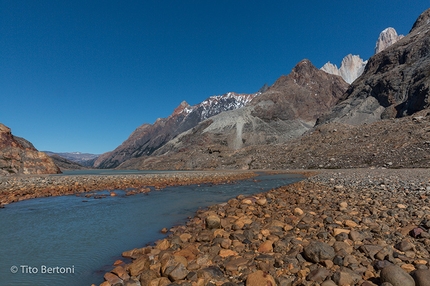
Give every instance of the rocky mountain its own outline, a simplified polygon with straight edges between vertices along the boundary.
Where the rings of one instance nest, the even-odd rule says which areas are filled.
[[[222,168],[233,164],[228,157],[221,155],[237,152],[242,148],[249,146],[264,146],[282,143],[297,137],[313,127],[319,115],[327,111],[336,104],[349,85],[341,79],[341,77],[329,74],[318,69],[308,60],[303,60],[297,64],[289,75],[280,77],[267,91],[255,98],[247,105],[238,109],[221,113],[202,122],[190,130],[179,135],[159,149],[150,157],[142,157],[127,161],[122,164],[121,168],[189,169],[198,168]],[[251,162],[244,162],[245,166]]]
[[[381,32],[376,43],[375,50],[375,54],[376,54],[384,50],[398,41],[404,37],[403,35],[398,35],[396,30],[393,28],[389,27]]]
[[[43,151],[43,152],[52,157],[57,156],[65,159],[69,161],[74,162],[78,164],[82,167],[85,166],[89,167],[93,165],[95,160],[97,159],[99,155],[98,154],[94,154],[78,152],[59,152]]]
[[[329,122],[340,122],[354,125],[373,122],[378,120],[406,116],[429,107],[430,79],[429,75],[430,65],[430,9],[427,9],[418,19],[408,35],[370,58],[361,77],[354,81],[342,98],[342,102],[335,106],[331,112],[320,119],[318,123]]]
[[[320,69],[330,74],[338,75],[342,77],[346,82],[350,84],[362,74],[367,63],[367,62],[362,59],[357,55],[350,54],[343,58],[340,68],[339,68],[334,64],[328,62]]]
[[[52,174],[61,173],[60,169],[55,164],[51,158],[43,152],[39,152],[30,142],[22,138],[12,135],[10,128],[0,123],[0,175],[3,176],[15,174]]]
[[[129,138],[113,151],[103,154],[95,161],[94,167],[99,168],[114,168],[118,166],[123,162],[132,158],[151,155],[155,151],[179,134],[192,128],[202,121],[225,111],[237,109],[247,104],[254,98],[260,94],[260,92],[252,94],[239,94],[231,92],[220,96],[212,96],[199,104],[191,106],[185,100],[179,105],[169,117],[159,119],[153,124],[144,124],[137,128],[129,137]]]

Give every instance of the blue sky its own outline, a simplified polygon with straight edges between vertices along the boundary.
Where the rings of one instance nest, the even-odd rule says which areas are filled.
[[[318,68],[328,61],[339,65],[345,55],[352,53],[367,59],[372,55],[377,37],[384,28],[393,27],[401,34],[407,34],[418,16],[430,6],[427,0],[401,1],[289,1],[215,0],[91,1],[0,0],[0,122],[11,128],[14,135],[23,137],[32,142],[39,150],[100,153],[112,150],[124,141],[134,129],[144,123],[152,123],[159,117],[166,117],[184,100],[191,104],[197,104],[212,95],[219,95],[227,92],[254,93],[265,83],[271,85],[279,76],[289,73],[296,63],[307,57]]]

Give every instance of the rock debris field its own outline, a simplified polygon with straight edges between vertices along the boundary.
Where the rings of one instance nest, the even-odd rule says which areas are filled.
[[[239,196],[223,204],[215,205],[200,211],[184,225],[161,230],[168,233],[166,238],[144,248],[129,250],[123,253],[124,259],[113,263],[112,270],[103,277],[107,280],[100,285],[168,285],[207,286],[218,285],[229,286],[244,285],[248,286],[291,285],[358,285],[369,286],[374,285],[395,286],[430,285],[429,255],[430,247],[430,171],[426,169],[357,169],[353,170],[329,170],[294,184],[249,197]]]

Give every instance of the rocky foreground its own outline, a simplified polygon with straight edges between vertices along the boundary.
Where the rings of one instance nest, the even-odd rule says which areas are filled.
[[[10,203],[33,198],[88,193],[84,196],[93,196],[97,198],[103,197],[92,191],[107,190],[115,191],[117,189],[126,190],[128,195],[146,192],[150,191],[150,187],[157,189],[161,189],[170,186],[175,186],[208,183],[218,184],[237,180],[241,180],[255,176],[256,174],[252,172],[236,172],[232,171],[220,172],[215,172],[196,171],[194,172],[189,172],[150,174],[103,175],[69,175],[65,176],[51,175],[27,176],[23,175],[17,176],[0,177],[0,207]],[[111,195],[115,195],[113,191]]]
[[[361,285],[365,286],[378,285],[391,286],[430,285],[429,255],[430,247],[430,169],[391,170],[371,169],[327,171],[295,184],[250,197],[239,196],[226,202],[198,212],[187,224],[172,228],[168,237],[144,248],[130,250],[123,253],[124,260],[131,259],[127,264],[122,261],[115,262],[113,270],[104,276],[106,281],[100,285],[219,285],[228,286],[243,285],[250,286],[283,285]]]

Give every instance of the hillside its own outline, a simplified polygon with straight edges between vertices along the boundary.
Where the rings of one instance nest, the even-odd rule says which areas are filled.
[[[0,175],[3,176],[19,174],[52,174],[61,173],[60,169],[55,164],[51,158],[43,152],[39,152],[31,143],[23,138],[12,135],[10,128],[0,123]]]

